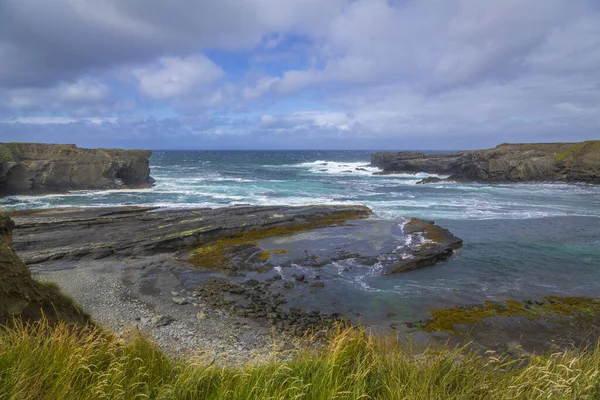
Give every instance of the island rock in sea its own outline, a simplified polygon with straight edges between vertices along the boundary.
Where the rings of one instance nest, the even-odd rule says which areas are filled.
[[[152,151],[146,150],[99,149],[83,149],[73,145],[26,143],[0,143],[0,195],[35,194],[91,189],[148,188],[155,181],[150,177],[149,158]]]
[[[44,317],[51,323],[59,321],[74,322],[84,322],[89,321],[89,316],[79,309],[71,300],[60,293],[56,286],[40,284],[32,278],[30,271],[15,253],[12,244],[12,230],[15,223],[7,216],[0,212],[0,325],[9,325],[17,318],[27,322],[33,321]]]
[[[465,151],[437,154],[428,154],[421,152],[380,152],[372,154],[371,159],[372,165],[381,168],[383,174],[423,172],[450,176],[446,180],[461,181],[507,182],[546,181],[581,182],[600,184],[600,140],[575,143],[502,144],[492,149],[484,150]],[[421,182],[426,184],[432,180]]]

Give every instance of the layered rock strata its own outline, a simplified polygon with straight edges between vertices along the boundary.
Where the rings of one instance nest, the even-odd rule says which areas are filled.
[[[589,141],[578,143],[502,144],[492,149],[435,154],[428,154],[421,152],[381,152],[372,154],[371,159],[372,165],[381,168],[384,174],[403,173],[417,173],[421,172],[450,176],[445,180],[462,181],[505,182],[549,181],[600,183],[600,141]]]
[[[130,188],[149,188],[154,181],[150,176],[149,159],[152,151],[142,150],[98,149],[82,149],[73,145],[26,143],[0,143],[0,196],[24,194],[38,194],[90,189],[92,190]]]

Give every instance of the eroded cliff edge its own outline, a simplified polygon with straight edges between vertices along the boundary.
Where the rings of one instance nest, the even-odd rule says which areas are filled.
[[[420,152],[386,152],[372,153],[371,164],[382,169],[384,173],[414,173],[421,172],[444,175],[449,175],[448,180],[461,181],[510,182],[544,181],[582,182],[600,184],[600,140],[575,143],[502,144],[492,149],[456,152],[439,154],[428,154]]]
[[[13,221],[7,216],[0,212],[0,325],[11,324],[14,318],[18,318],[26,322],[37,320],[43,316],[50,322],[64,321],[69,322],[89,322],[89,317],[82,311],[68,298],[61,294],[56,286],[52,285],[42,284],[32,279],[30,271],[15,253],[12,244],[12,232],[14,225]]]
[[[154,181],[150,176],[149,159],[152,151],[144,150],[97,149],[82,149],[74,145],[27,143],[0,143],[0,196],[22,194],[38,194],[90,189],[148,188]]]

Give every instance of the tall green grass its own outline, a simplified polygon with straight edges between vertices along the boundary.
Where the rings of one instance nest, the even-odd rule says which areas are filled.
[[[176,361],[167,356],[148,340],[136,333],[126,341],[119,340],[95,328],[77,328],[64,324],[54,326],[42,322],[31,325],[20,324],[0,332],[0,399],[221,399],[517,399],[600,399],[600,347],[583,352],[574,350],[516,362],[501,358],[480,357],[464,349],[430,348],[418,352],[411,344],[403,344],[390,337],[373,336],[356,329],[338,329],[323,348],[303,351],[286,361],[266,361],[239,366],[219,366],[205,362]]]

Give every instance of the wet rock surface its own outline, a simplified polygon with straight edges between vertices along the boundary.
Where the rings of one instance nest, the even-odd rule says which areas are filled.
[[[334,322],[340,322],[345,321],[340,314],[327,314],[316,311],[308,311],[301,308],[285,307],[286,303],[285,296],[274,288],[274,280],[263,282],[252,279],[239,284],[234,283],[221,279],[211,279],[201,284],[192,294],[201,298],[213,308],[225,310],[234,315],[260,320],[267,323],[280,332],[284,331],[301,336],[309,332],[322,332],[332,327]]]
[[[357,322],[356,315],[347,307],[350,299],[335,277],[343,270],[367,270],[388,280],[387,274],[424,266],[448,256],[449,250],[460,246],[461,240],[431,221],[407,218],[395,221],[367,218],[371,213],[363,207],[241,207],[217,210],[206,209],[165,211],[148,208],[123,207],[104,209],[62,209],[13,213],[17,228],[14,235],[15,245],[28,262],[32,275],[39,280],[56,282],[63,291],[73,297],[96,321],[117,333],[137,329],[151,336],[159,345],[173,354],[187,356],[197,353],[218,363],[235,363],[271,355],[275,346],[282,355],[293,350],[303,335],[328,329],[336,321]],[[453,331],[426,331],[420,328],[426,321],[410,324],[396,323],[370,328],[395,333],[422,344],[443,343],[463,344],[470,340],[477,351],[515,352],[516,356],[529,353],[593,342],[600,334],[596,301],[571,299],[578,307],[572,313],[558,300],[548,305],[549,310],[561,306],[561,313],[503,315],[505,308],[486,306],[478,312],[485,317],[466,324],[452,324]],[[232,236],[237,240],[224,243],[225,255],[232,264],[218,269],[186,262],[198,250]],[[323,308],[323,299],[340,290],[339,313]],[[281,235],[253,235],[249,238],[241,233],[264,229],[270,232],[274,224],[277,229],[295,227]],[[544,303],[519,302],[519,313],[536,306],[545,307]],[[395,317],[394,313],[382,308],[387,318]],[[315,219],[328,222],[324,225],[315,224]],[[339,260],[352,260],[347,265]]]
[[[443,240],[461,241],[431,222],[412,219],[394,221],[373,219],[369,210],[361,206],[269,207],[240,206],[224,209],[165,210],[136,207],[51,209],[12,213],[16,222],[15,247],[37,278],[55,282],[91,313],[94,319],[116,331],[134,327],[147,332],[162,346],[176,353],[191,349],[206,348],[232,359],[249,357],[253,352],[265,351],[276,341],[291,342],[290,338],[325,329],[352,316],[319,307],[337,284],[329,279],[338,260],[355,260],[358,268],[383,273],[383,268],[407,257],[417,258],[429,244],[428,231],[438,233]],[[207,248],[218,252],[224,263],[215,268],[214,259],[199,257]]]
[[[15,236],[15,246],[24,262],[28,264],[60,259],[75,260],[94,258],[150,256],[155,254],[184,252],[195,246],[257,230],[276,228],[285,228],[291,232],[370,216],[370,210],[362,206],[266,207],[243,206],[223,209],[161,210],[149,207],[71,208],[17,212],[11,214],[17,225]]]

